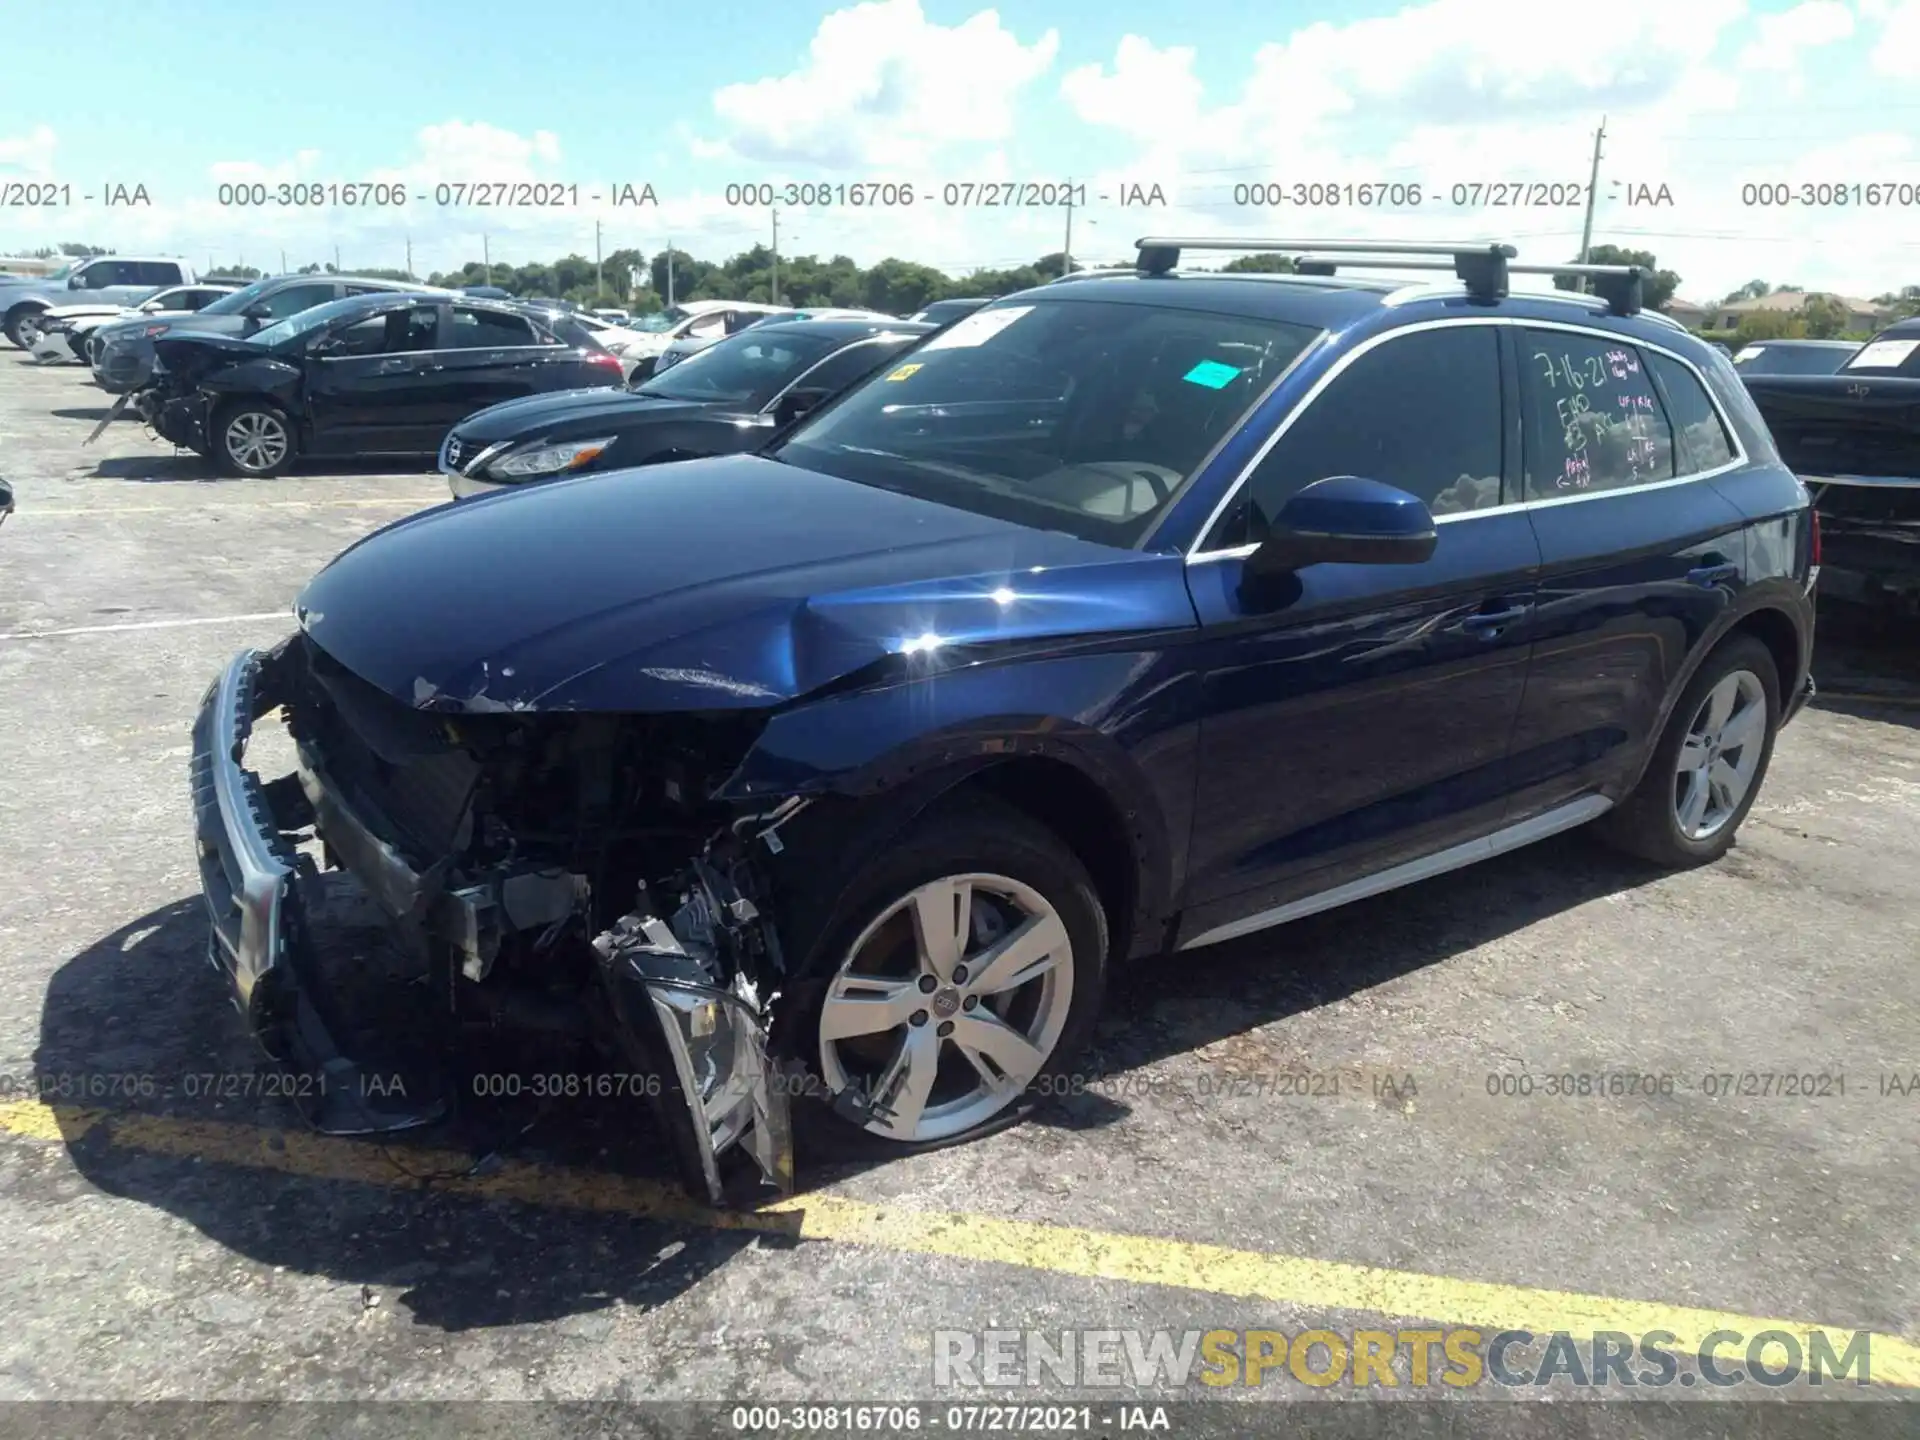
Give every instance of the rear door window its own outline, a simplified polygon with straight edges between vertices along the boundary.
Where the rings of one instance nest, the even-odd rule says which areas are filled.
[[[1620,490],[1676,477],[1674,436],[1639,349],[1609,337],[1564,331],[1523,329],[1520,334],[1526,499],[1541,500]]]
[[[516,314],[456,305],[451,310],[452,325],[449,346],[456,349],[528,347],[541,343],[532,323],[524,317]]]

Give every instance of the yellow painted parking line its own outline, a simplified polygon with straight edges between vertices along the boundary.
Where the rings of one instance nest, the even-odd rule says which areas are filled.
[[[473,1160],[466,1152],[400,1147],[224,1122],[203,1121],[23,1102],[0,1103],[0,1133],[41,1141],[72,1141],[102,1129],[109,1143],[132,1150],[312,1178],[411,1189],[429,1181],[439,1192],[812,1240],[844,1242],[899,1253],[1014,1265],[1041,1272],[1175,1288],[1321,1310],[1349,1310],[1446,1324],[1589,1336],[1598,1331],[1671,1332],[1676,1354],[1698,1353],[1713,1331],[1787,1331],[1809,1346],[1811,1333],[1850,1334],[1842,1327],[1319,1260],[1164,1238],[981,1215],[884,1206],[833,1195],[811,1194],[745,1211],[715,1211],[656,1181],[510,1160],[485,1175],[467,1175]],[[1875,1332],[1869,1338],[1873,1378],[1882,1384],[1920,1388],[1920,1344]]]

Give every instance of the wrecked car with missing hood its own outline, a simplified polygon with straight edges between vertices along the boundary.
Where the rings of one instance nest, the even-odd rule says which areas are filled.
[[[787,1186],[799,1105],[829,1131],[893,1154],[987,1134],[1066,1085],[1116,962],[1209,944],[1427,877],[1607,815],[1617,844],[1674,867],[1717,859],[1757,793],[1775,732],[1809,694],[1808,499],[1777,460],[1731,372],[1690,339],[1591,297],[1508,297],[1500,247],[1459,260],[1470,287],[1388,304],[1397,282],[1174,272],[1172,242],[1142,242],[1142,274],[1077,276],[979,309],[811,412],[768,449],[555,480],[419,512],[349,547],[304,589],[287,642],[232,659],[196,719],[191,782],[213,958],[263,1039],[324,1079],[313,1119],[324,1129],[378,1131],[431,1119],[430,1107],[366,1084],[314,962],[311,893],[326,866],[348,871],[431,965],[438,1015],[593,1035],[616,1064],[647,1076],[674,1154],[697,1195],[723,1196],[722,1162]],[[1524,322],[1655,402],[1639,357],[1737,453],[1670,442],[1662,468],[1625,444],[1592,453],[1613,484],[1587,504],[1524,498],[1502,446],[1520,424],[1501,380],[1508,329]],[[253,726],[282,713],[298,757],[282,776],[247,767]],[[1576,540],[1551,607],[1527,599],[1542,562],[1536,526]],[[1736,558],[1707,575],[1698,554],[1705,525]],[[1620,665],[1637,683],[1594,687],[1593,665]]]

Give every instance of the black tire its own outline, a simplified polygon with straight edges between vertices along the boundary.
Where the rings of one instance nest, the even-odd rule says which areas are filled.
[[[793,1084],[795,1125],[811,1152],[843,1156],[905,1156],[968,1142],[1018,1124],[1048,1093],[1064,1093],[1073,1060],[1090,1038],[1104,998],[1111,928],[1098,893],[1082,861],[1056,834],[1015,808],[986,797],[968,796],[935,806],[854,866],[836,897],[820,907],[822,922],[811,945],[791,932],[787,951],[799,977],[775,1011],[772,1045],[776,1055],[803,1065],[808,1081]],[[977,1125],[937,1139],[907,1140],[876,1134],[834,1109],[821,1058],[820,1022],[829,987],[854,943],[875,919],[919,886],[946,876],[978,872],[1000,875],[1037,890],[1060,918],[1072,948],[1072,990],[1063,1026],[1043,1066],[1018,1097]]]
[[[23,351],[29,350],[30,346],[23,333],[22,324],[40,313],[40,307],[24,304],[15,307],[6,314],[4,325],[5,334],[10,343]]]
[[[295,430],[286,413],[268,402],[247,400],[223,406],[213,417],[209,425],[207,450],[223,473],[244,478],[267,478],[281,474],[296,456]],[[234,451],[245,449],[237,439],[230,446],[229,437],[252,424],[278,425],[284,441],[277,458],[249,463]]]
[[[1618,806],[1594,824],[1595,834],[1613,847],[1670,869],[1689,868],[1717,861],[1734,844],[1736,833],[1764,784],[1782,714],[1778,672],[1770,650],[1753,635],[1736,635],[1722,642],[1702,664],[1676,703],[1637,788]],[[1756,676],[1764,696],[1766,722],[1757,766],[1740,801],[1711,835],[1697,839],[1682,830],[1676,803],[1680,752],[1711,690],[1739,670]]]

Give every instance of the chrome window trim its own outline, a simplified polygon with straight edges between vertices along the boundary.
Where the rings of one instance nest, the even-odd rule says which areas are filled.
[[[1347,368],[1368,352],[1399,337],[1432,330],[1473,326],[1501,326],[1555,330],[1653,351],[1683,366],[1699,382],[1730,443],[1735,458],[1715,468],[1633,486],[1511,502],[1496,506],[1433,517],[1436,525],[1526,510],[1564,505],[1651,491],[1706,480],[1744,467],[1751,463],[1740,434],[1700,367],[1693,360],[1657,342],[1569,322],[1516,316],[1477,315],[1448,317],[1419,321],[1372,336],[1335,361],[1243,467],[1201,527],[1193,549],[1186,553],[1188,564],[1248,556],[1258,545],[1245,545],[1208,550],[1200,548],[1253,473],[1294,424]]]

